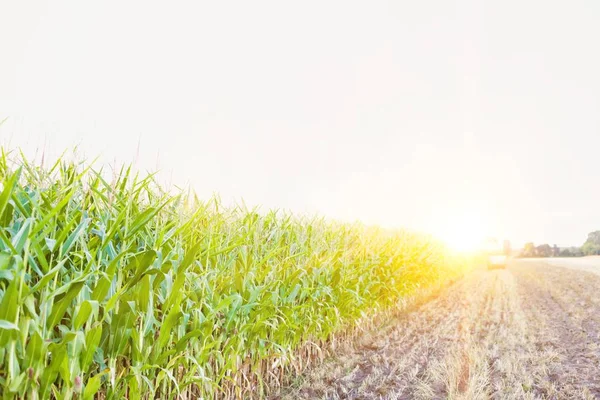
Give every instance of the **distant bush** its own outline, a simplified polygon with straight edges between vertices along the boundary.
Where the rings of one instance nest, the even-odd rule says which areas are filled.
[[[560,250],[559,256],[562,257],[580,257],[584,255],[584,254],[581,248],[577,247],[571,247],[567,248],[564,248]]]

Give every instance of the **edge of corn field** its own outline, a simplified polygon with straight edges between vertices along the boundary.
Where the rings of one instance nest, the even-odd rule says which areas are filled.
[[[471,267],[466,260],[457,258],[428,236],[406,232],[390,233],[381,229],[299,217],[276,211],[259,212],[241,207],[223,207],[217,199],[201,201],[193,194],[168,194],[154,180],[153,175],[140,176],[126,166],[109,175],[105,170],[61,159],[46,169],[30,162],[23,156],[3,151],[0,157],[0,349],[0,395],[4,398],[74,399],[211,398],[262,397],[340,343],[349,340],[356,331],[374,323],[379,315],[395,311],[419,290],[427,290],[455,278]]]

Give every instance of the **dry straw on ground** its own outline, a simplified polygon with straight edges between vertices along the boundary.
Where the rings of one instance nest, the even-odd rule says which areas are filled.
[[[382,325],[358,339],[355,346],[335,355],[297,380],[295,384],[284,389],[279,397],[289,399],[472,399],[591,399],[600,397],[600,379],[597,372],[600,361],[600,297],[598,293],[600,277],[586,272],[569,270],[541,264],[516,262],[508,270],[476,271],[454,285],[440,292],[435,299]]]

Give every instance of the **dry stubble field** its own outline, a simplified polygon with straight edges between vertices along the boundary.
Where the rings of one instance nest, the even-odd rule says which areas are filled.
[[[591,272],[559,267],[538,260],[513,261],[506,270],[478,270],[452,285],[436,293],[427,301],[409,308],[374,331],[362,333],[354,344],[338,351],[336,355],[294,381],[275,398],[292,399],[446,399],[585,399],[600,398],[600,276]]]

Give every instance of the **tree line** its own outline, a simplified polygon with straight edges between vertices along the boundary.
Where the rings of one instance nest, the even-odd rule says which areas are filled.
[[[587,240],[579,247],[576,246],[560,248],[555,244],[551,246],[548,244],[535,245],[532,241],[525,244],[520,257],[578,257],[588,255],[600,255],[600,230],[597,230],[588,234]]]

